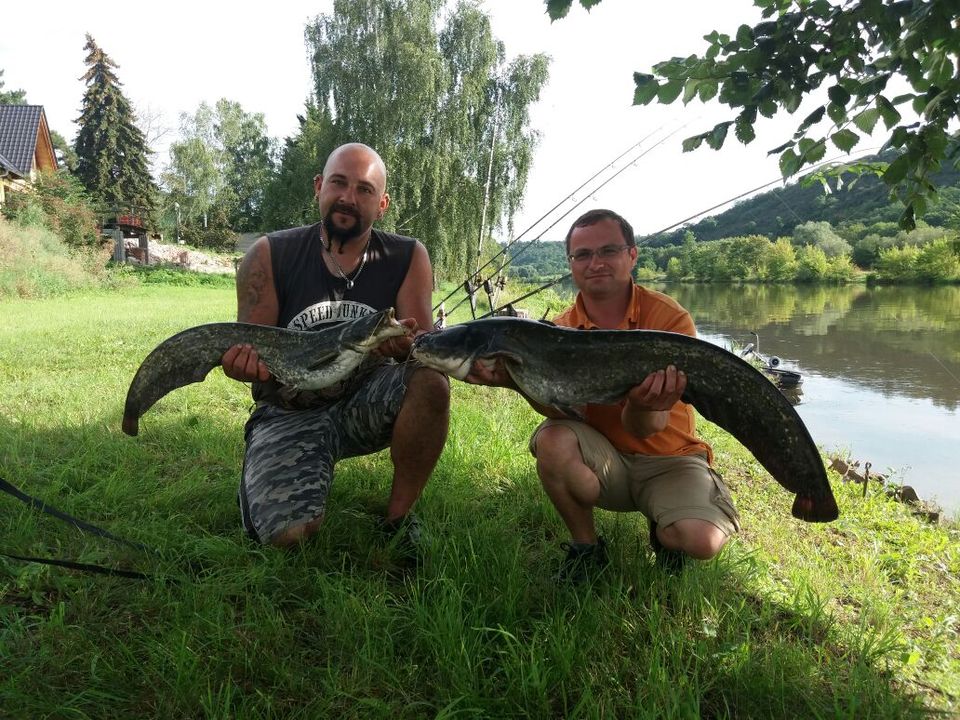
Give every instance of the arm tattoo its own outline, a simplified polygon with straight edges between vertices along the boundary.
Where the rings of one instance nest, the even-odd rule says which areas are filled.
[[[238,320],[245,321],[253,309],[259,304],[268,285],[267,273],[262,261],[257,255],[253,255],[242,262],[238,270],[237,283],[238,309]]]

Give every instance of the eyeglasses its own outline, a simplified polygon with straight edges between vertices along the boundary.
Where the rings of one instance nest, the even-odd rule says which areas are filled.
[[[595,250],[583,249],[578,250],[574,253],[567,256],[569,261],[576,263],[587,263],[595,256],[602,260],[609,260],[618,256],[624,250],[632,246],[625,245],[609,245],[603,246]]]

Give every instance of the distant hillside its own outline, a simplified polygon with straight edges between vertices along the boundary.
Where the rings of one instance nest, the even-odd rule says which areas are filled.
[[[753,196],[716,215],[659,235],[637,236],[638,243],[655,247],[681,244],[686,233],[690,230],[697,241],[708,241],[731,237],[760,234],[772,239],[791,235],[797,225],[810,221],[827,221],[836,227],[858,223],[869,225],[880,222],[897,222],[903,206],[889,200],[889,189],[873,175],[861,177],[851,189],[846,184],[841,190],[826,194],[820,182],[804,187],[798,182]],[[951,167],[938,173],[934,180],[940,189],[941,202],[923,217],[923,221],[932,226],[956,225],[960,217],[960,172]]]
[[[534,282],[549,279],[565,274],[569,271],[565,255],[563,242],[542,242],[538,241],[526,242],[521,241],[513,244],[507,252],[511,260],[508,266],[510,276],[522,281],[529,281]],[[506,244],[501,243],[501,248]]]

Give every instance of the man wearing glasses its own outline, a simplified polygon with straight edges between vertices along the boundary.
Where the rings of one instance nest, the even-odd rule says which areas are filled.
[[[617,405],[580,407],[582,419],[571,419],[558,409],[531,404],[548,418],[535,431],[529,444],[544,488],[571,534],[571,542],[560,545],[566,552],[558,577],[561,582],[583,583],[599,572],[608,562],[605,540],[595,531],[594,508],[625,512],[643,512],[650,524],[650,541],[658,565],[671,574],[681,571],[688,557],[708,559],[716,555],[740,524],[728,490],[712,467],[712,449],[696,435],[693,408],[680,400],[687,383],[683,369],[669,366],[650,374]],[[633,229],[623,217],[609,210],[598,209],[585,213],[574,222],[564,241],[573,280],[579,291],[574,304],[555,319],[557,325],[582,329],[646,329],[696,335],[694,323],[689,313],[672,298],[634,283],[632,275],[638,257]],[[476,366],[468,380],[484,384],[513,386],[509,376],[501,367],[486,369]]]

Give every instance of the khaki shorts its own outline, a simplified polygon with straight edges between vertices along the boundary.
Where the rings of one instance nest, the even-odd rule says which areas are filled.
[[[570,428],[577,437],[584,462],[596,475],[601,485],[596,507],[617,512],[639,511],[663,528],[681,519],[696,519],[708,521],[730,535],[740,530],[740,521],[729,492],[718,473],[709,466],[706,457],[699,454],[683,456],[657,456],[623,453],[616,449],[603,434],[582,421],[548,419],[538,426],[530,439],[530,451],[536,458],[536,441],[540,431],[546,427],[561,425]]]

